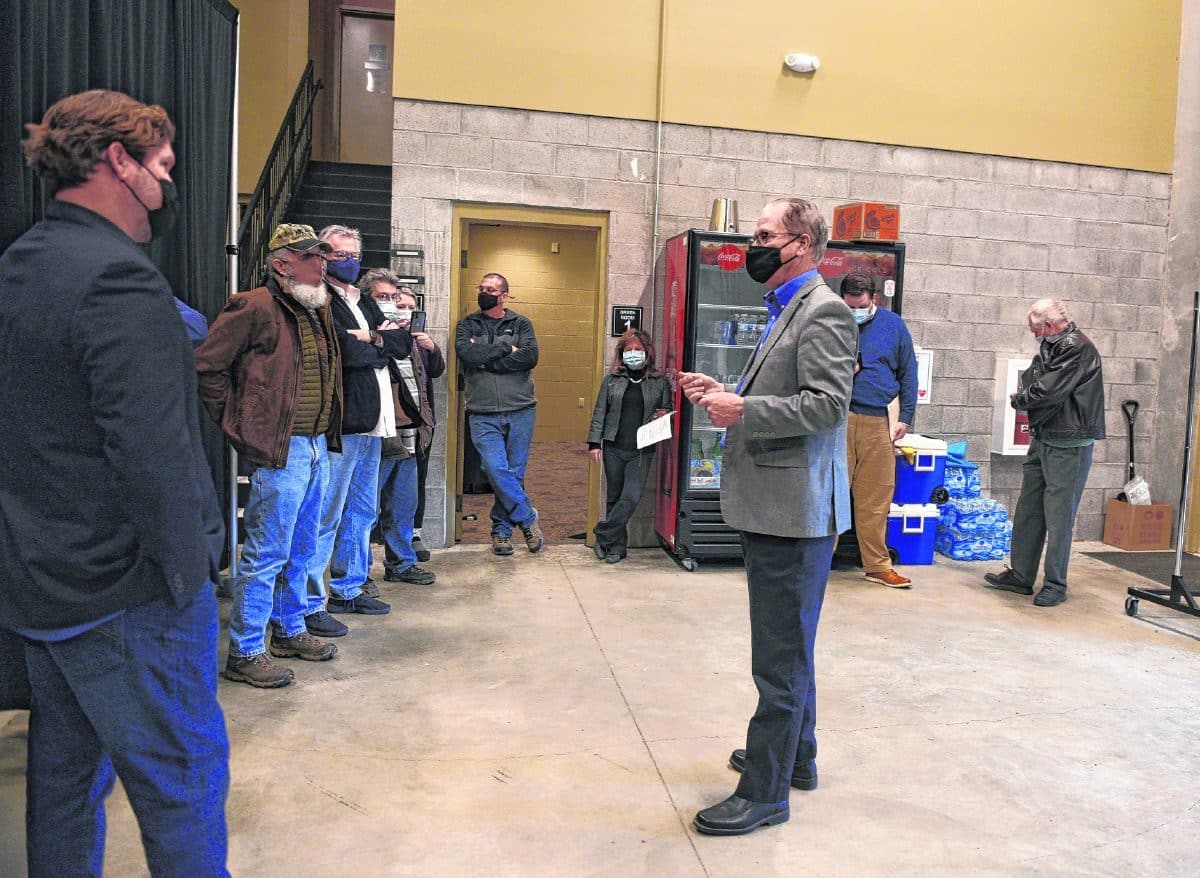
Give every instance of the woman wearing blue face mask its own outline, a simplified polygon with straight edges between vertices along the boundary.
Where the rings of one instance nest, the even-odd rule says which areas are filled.
[[[637,429],[670,408],[671,390],[666,378],[656,369],[654,346],[650,335],[641,329],[629,329],[618,341],[612,366],[598,393],[587,440],[592,460],[603,463],[606,482],[606,518],[595,527],[594,551],[598,559],[614,565],[626,556],[628,540],[627,523],[638,505],[654,456],[655,445],[639,450],[636,443]]]

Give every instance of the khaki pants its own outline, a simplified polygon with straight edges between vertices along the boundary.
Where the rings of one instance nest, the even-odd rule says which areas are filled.
[[[888,417],[867,415],[849,412],[847,426],[847,459],[855,522],[855,530],[864,573],[875,573],[887,570],[893,567],[886,545],[886,528],[895,485],[895,456],[891,437]]]

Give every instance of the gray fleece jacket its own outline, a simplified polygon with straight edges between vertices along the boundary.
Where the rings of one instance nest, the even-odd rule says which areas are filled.
[[[493,319],[477,311],[459,320],[455,334],[455,351],[459,359],[466,390],[466,409],[468,413],[491,414],[520,410],[536,404],[532,371],[538,361],[538,347],[532,323],[529,319],[511,310],[507,310],[501,319]]]

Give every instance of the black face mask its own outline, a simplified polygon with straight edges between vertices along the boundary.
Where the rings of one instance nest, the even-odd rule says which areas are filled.
[[[765,283],[784,265],[792,261],[796,255],[785,261],[780,256],[782,247],[795,241],[800,235],[796,235],[779,248],[763,246],[749,246],[744,269],[756,283]]]
[[[177,221],[179,210],[179,203],[177,190],[173,181],[156,178],[151,175],[159,185],[162,192],[162,202],[159,208],[153,209],[149,208],[132,187],[122,181],[140,204],[147,210],[147,216],[152,240],[160,238],[172,229]],[[150,174],[149,170],[142,165],[143,170]]]
[[[177,190],[174,183],[169,180],[159,180],[163,196],[162,203],[159,208],[148,211],[148,219],[150,226],[152,239],[160,238],[169,232],[175,225],[177,221],[180,207]]]
[[[480,292],[477,297],[478,304],[482,311],[487,311],[495,307],[499,303],[500,295],[492,295]]]

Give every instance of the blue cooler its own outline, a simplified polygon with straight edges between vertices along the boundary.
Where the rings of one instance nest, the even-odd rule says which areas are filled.
[[[893,499],[894,504],[928,504],[933,500],[935,490],[944,486],[947,455],[947,445],[945,441],[916,434],[909,434],[893,443],[898,453],[896,460],[896,481]]]
[[[935,504],[893,504],[890,508],[888,520],[886,541],[889,548],[895,551],[899,563],[905,565],[928,565],[933,563],[936,536],[940,513]]]

